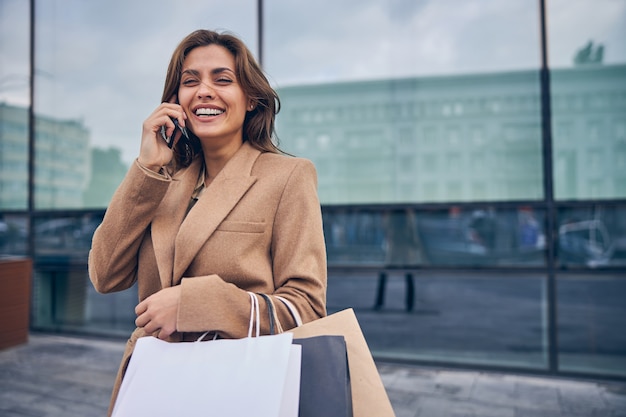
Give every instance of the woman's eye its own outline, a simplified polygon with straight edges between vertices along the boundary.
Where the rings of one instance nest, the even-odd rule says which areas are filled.
[[[182,85],[189,86],[193,85],[198,83],[198,80],[194,79],[186,79],[181,82]]]
[[[224,84],[228,84],[234,82],[230,79],[228,78],[220,78],[216,80],[218,82],[216,83]]]

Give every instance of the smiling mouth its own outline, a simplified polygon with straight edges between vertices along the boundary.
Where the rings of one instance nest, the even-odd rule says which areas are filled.
[[[224,110],[211,108],[200,108],[196,109],[195,114],[198,116],[216,116],[224,113]]]

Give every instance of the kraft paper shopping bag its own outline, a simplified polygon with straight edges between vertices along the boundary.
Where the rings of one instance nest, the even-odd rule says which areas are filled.
[[[347,309],[322,318],[299,326],[289,331],[297,338],[303,338],[324,335],[340,335],[344,337],[346,342],[352,392],[353,412],[354,417],[396,417],[370,351],[353,309]]]

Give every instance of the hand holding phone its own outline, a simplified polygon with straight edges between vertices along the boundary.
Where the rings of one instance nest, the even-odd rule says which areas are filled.
[[[189,140],[189,136],[186,128],[181,126],[180,125],[177,119],[173,118],[171,118],[171,119],[175,126],[175,128],[171,136],[168,137],[166,134],[166,127],[165,125],[161,126],[161,128],[160,132],[163,139],[166,143],[170,150],[173,146],[174,142],[174,138],[176,131],[177,127],[181,132],[183,136],[184,135]]]

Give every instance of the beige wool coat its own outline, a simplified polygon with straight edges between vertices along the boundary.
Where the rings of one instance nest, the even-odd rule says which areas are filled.
[[[102,222],[94,234],[89,260],[89,276],[96,290],[102,293],[121,291],[137,283],[140,301],[163,288],[181,284],[181,295],[177,320],[177,332],[170,337],[170,341],[194,341],[201,332],[212,331],[225,338],[241,338],[247,335],[251,303],[247,291],[282,296],[296,306],[305,323],[326,316],[326,257],[320,205],[317,194],[317,176],[313,164],[305,159],[270,153],[262,153],[245,142],[204,191],[187,215],[187,208],[202,168],[202,158],[198,158],[187,168],[179,171],[172,176],[156,174],[134,163],[113,197]],[[129,339],[112,396],[113,404],[137,338],[146,334],[138,328]],[[274,302],[284,330],[296,325],[282,302]],[[261,303],[262,332],[269,333],[269,322],[265,303]]]

